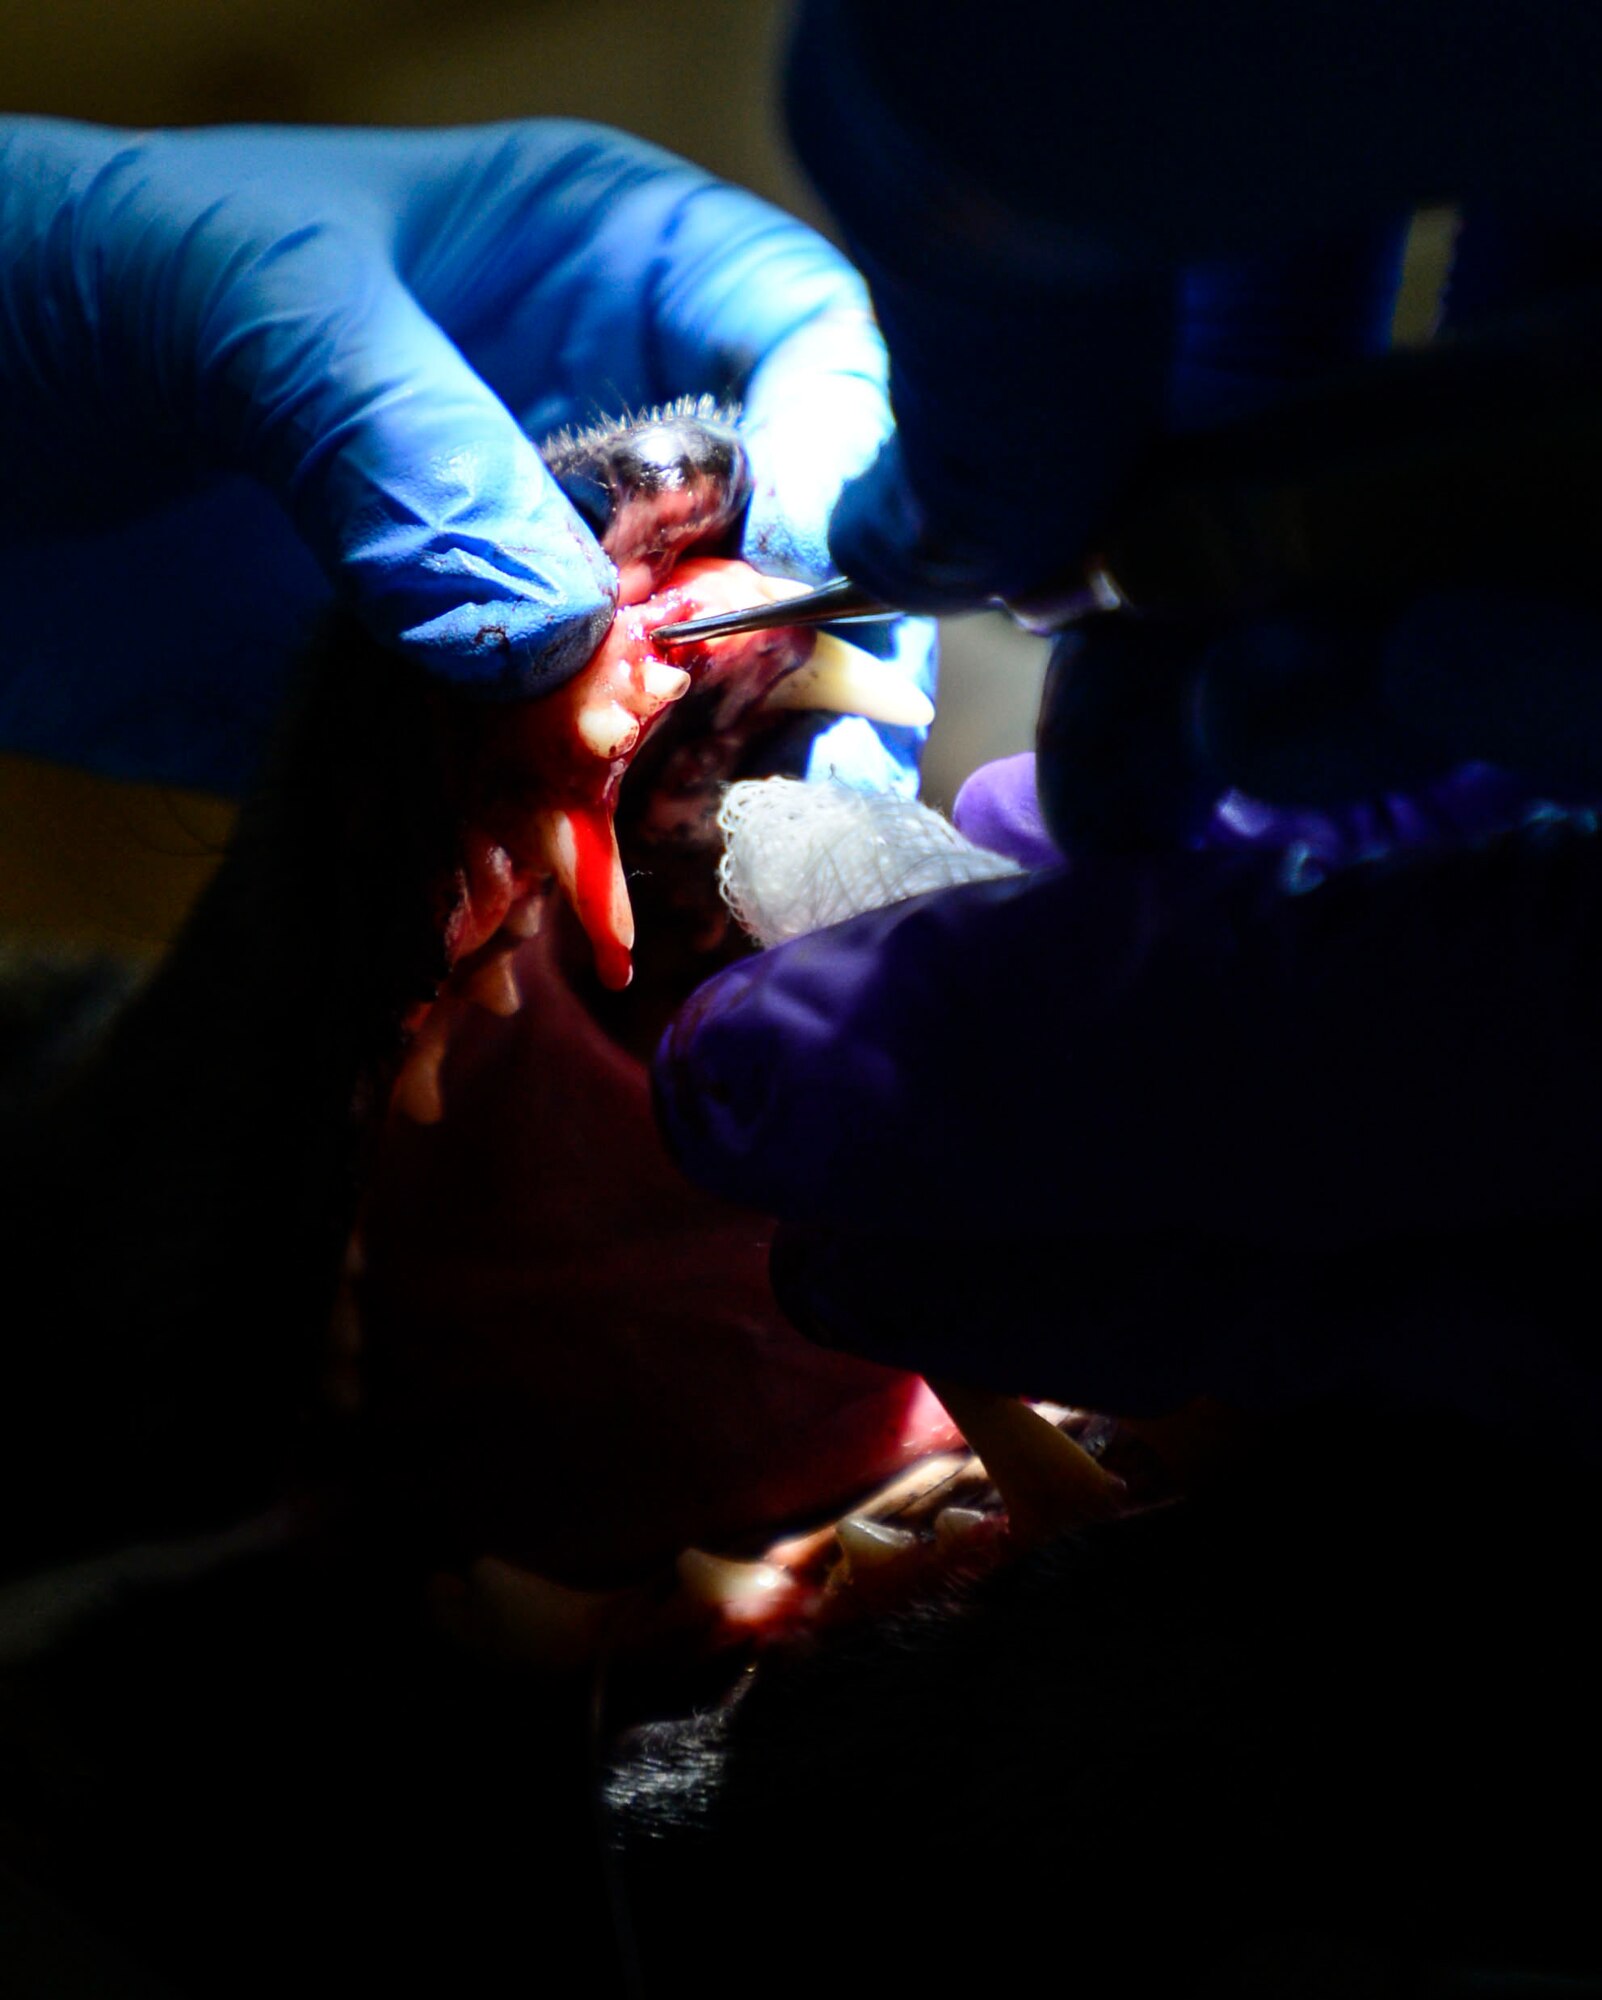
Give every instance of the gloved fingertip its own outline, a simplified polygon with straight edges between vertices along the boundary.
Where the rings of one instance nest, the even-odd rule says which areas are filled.
[[[496,695],[532,695],[558,684],[584,663],[612,613],[616,574],[506,405],[408,290],[384,245],[348,229],[313,231],[239,280],[233,313],[266,329],[250,350],[252,366],[224,379],[218,424],[233,454],[283,501],[312,548],[376,637],[442,676]]]
[[[517,448],[483,448],[476,467],[436,475],[375,476],[359,461],[341,470],[321,497],[338,572],[373,635],[442,677],[483,693],[506,697],[537,695],[563,683],[589,660],[614,615],[617,583],[614,568],[521,438]]]
[[[803,324],[760,363],[746,389],[741,427],[752,469],[752,490],[741,551],[762,570],[815,582],[830,574],[829,522],[843,484],[871,463],[890,427],[883,347],[863,296],[856,308],[828,310]]]
[[[871,464],[844,487],[829,526],[830,555],[839,570],[886,601],[912,612],[930,615],[974,607],[993,595],[993,560],[982,551],[965,549],[939,536],[908,480],[898,438],[886,440]]]
[[[960,788],[953,805],[952,818],[957,830],[973,843],[1013,859],[1027,869],[1060,864],[1064,855],[1044,823],[1037,787],[1035,752],[1025,752],[984,765],[971,774]]]
[[[417,592],[391,584],[377,600],[361,607],[375,636],[457,687],[498,698],[525,698],[550,692],[582,669],[604,638],[614,614],[613,602],[581,573],[566,594],[549,576],[532,587],[528,578],[498,572],[493,565],[475,561],[460,600],[437,607],[432,595],[417,603]],[[467,568],[448,552],[419,564],[431,587],[442,577]]]

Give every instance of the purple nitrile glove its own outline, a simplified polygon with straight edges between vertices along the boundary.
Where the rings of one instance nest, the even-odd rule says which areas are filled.
[[[1255,850],[1280,856],[1282,877],[1311,886],[1310,870],[1471,843],[1553,816],[1562,809],[1533,800],[1527,787],[1490,766],[1468,765],[1414,794],[1385,795],[1331,810],[1274,807],[1239,792],[1226,793],[1205,825],[1198,846],[1221,851]],[[967,838],[1032,870],[1053,866],[1065,859],[1045,824],[1037,786],[1038,758],[1026,751],[979,767],[963,784],[954,803],[953,821]],[[1583,824],[1583,809],[1563,815]]]
[[[797,221],[649,145],[602,128],[564,121],[416,132],[242,128],[137,135],[39,118],[0,122],[0,744],[117,774],[238,790],[249,780],[292,653],[337,588],[381,640],[458,685],[502,697],[554,687],[585,661],[613,611],[613,570],[545,469],[529,437],[688,394],[743,396],[755,487],[746,548],[758,565],[815,580],[827,571],[827,516],[842,480],[870,460],[888,427],[884,353],[860,282],[834,249]],[[903,783],[917,746],[905,731],[881,745],[864,724],[830,761]],[[910,672],[928,677],[930,634],[904,624],[882,638]]]
[[[913,900],[780,947],[723,973],[698,993],[666,1036],[656,1069],[660,1112],[681,1161],[703,1184],[784,1218],[774,1273],[787,1307],[818,1336],[898,1365],[1131,1413],[1170,1408],[1201,1391],[1270,1407],[1319,1393],[1373,1393],[1534,1424],[1594,1417],[1599,1389],[1574,1324],[1557,1311],[1601,1188],[1602,1042],[1595,1029],[1602,857],[1585,817],[1541,813],[1504,835],[1516,802],[1501,779],[1475,773],[1378,823],[1372,813],[1276,825],[1248,800],[1230,801],[1207,850],[1161,857],[1097,859]],[[963,800],[966,831],[1036,859],[1044,853],[1026,759],[976,777]]]

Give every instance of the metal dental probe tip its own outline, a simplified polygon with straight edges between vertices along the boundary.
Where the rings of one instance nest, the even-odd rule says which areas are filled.
[[[879,620],[901,616],[901,611],[877,599],[849,579],[844,577],[803,595],[656,628],[651,637],[654,644],[670,646],[697,640],[718,638],[791,627],[858,620]]]

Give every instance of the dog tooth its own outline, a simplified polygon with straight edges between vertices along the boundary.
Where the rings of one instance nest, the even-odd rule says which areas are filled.
[[[444,1111],[441,1071],[449,1040],[442,1009],[436,1008],[421,1027],[404,1059],[392,1093],[392,1107],[419,1125],[435,1125],[443,1119]]]
[[[628,986],[632,974],[631,953],[634,940],[634,921],[614,826],[609,812],[603,807],[546,808],[538,817],[538,832],[559,887],[574,910],[592,946],[597,976],[603,986],[615,991]]]
[[[518,940],[527,940],[538,935],[543,925],[545,905],[541,894],[529,894],[512,906],[504,921],[503,928]]]
[[[911,1532],[859,1515],[842,1518],[836,1525],[836,1535],[849,1572],[855,1574],[884,1567],[916,1545],[917,1537]]]
[[[764,710],[813,710],[860,716],[871,721],[893,726],[928,727],[935,713],[928,697],[893,666],[829,633],[818,633],[810,656],[803,664],[774,685],[760,706]]]
[[[1035,1542],[1116,1511],[1125,1492],[1124,1483],[1109,1473],[1077,1443],[1017,1398],[938,1380],[930,1384],[971,1447],[980,1457],[1007,1507],[1010,1532],[1020,1541]]]
[[[467,997],[476,1005],[503,1018],[511,1018],[520,1011],[522,998],[512,964],[512,952],[506,949],[489,957],[472,975],[466,989]]]
[[[588,749],[598,758],[609,760],[626,755],[637,743],[640,731],[639,721],[619,701],[611,700],[580,708],[576,720],[578,733]]]
[[[689,672],[648,656],[639,668],[639,682],[642,693],[655,705],[664,706],[680,698],[689,688],[692,678]]]
[[[675,1570],[686,1595],[695,1602],[736,1616],[745,1607],[755,1607],[791,1582],[786,1572],[770,1563],[727,1559],[696,1548],[686,1548],[676,1559]]]
[[[978,1509],[954,1505],[943,1508],[934,1518],[933,1529],[937,1545],[943,1554],[955,1554],[963,1550],[969,1543],[992,1527],[995,1518]]]
[[[560,890],[571,902],[577,862],[577,838],[571,813],[559,807],[552,807],[535,813],[535,823],[543,855]]]
[[[615,992],[631,983],[635,923],[613,819],[608,811],[598,811],[591,815],[591,838],[605,857],[597,871],[597,895],[576,905],[594,952],[597,977],[602,985]]]

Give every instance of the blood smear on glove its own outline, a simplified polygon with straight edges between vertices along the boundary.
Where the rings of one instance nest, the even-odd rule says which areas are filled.
[[[856,791],[845,786],[776,778],[731,784],[718,816],[726,844],[718,881],[729,908],[748,935],[765,947],[932,890],[1023,873],[1017,863],[969,841],[932,808],[894,795]]]

